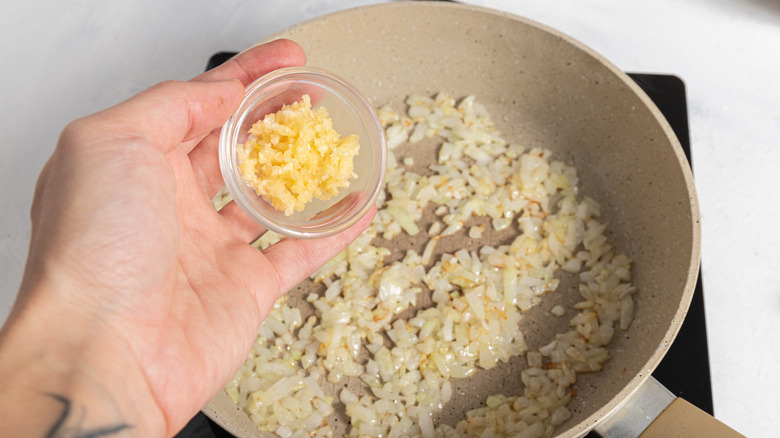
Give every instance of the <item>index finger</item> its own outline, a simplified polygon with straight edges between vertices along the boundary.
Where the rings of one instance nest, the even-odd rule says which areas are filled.
[[[193,78],[194,82],[238,79],[245,87],[258,78],[276,69],[305,64],[306,58],[303,49],[292,40],[281,39],[253,47],[244,51],[217,67]],[[221,175],[217,158],[217,148],[219,131],[215,130],[204,137],[188,153],[198,183],[210,198],[224,185]]]
[[[261,76],[279,68],[303,65],[306,63],[306,57],[302,48],[293,41],[285,39],[278,39],[265,44],[253,47],[244,51],[217,67],[193,78],[192,81],[213,81],[231,79],[237,79],[242,82],[245,87]]]
[[[215,81],[227,79],[238,79],[245,87],[258,78],[276,69],[291,66],[304,65],[306,61],[305,53],[299,45],[290,40],[280,39],[248,49],[219,66],[191,79],[195,81]],[[200,141],[188,154],[196,181],[209,198],[213,197],[224,184],[219,166],[217,149],[219,130],[212,132]],[[219,214],[235,229],[237,234],[247,241],[251,241],[263,232],[264,228],[245,215],[232,201]]]

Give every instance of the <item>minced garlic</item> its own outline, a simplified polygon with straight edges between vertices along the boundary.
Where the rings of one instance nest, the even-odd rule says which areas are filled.
[[[249,140],[237,149],[242,177],[252,188],[275,208],[289,216],[295,211],[302,211],[307,203],[315,197],[326,201],[339,193],[339,189],[348,187],[350,178],[357,177],[353,171],[353,160],[359,149],[358,136],[354,134],[343,138],[334,130],[326,109],[321,107],[313,111],[309,95],[303,95],[302,100],[282,107],[278,112],[268,114],[251,127]]]

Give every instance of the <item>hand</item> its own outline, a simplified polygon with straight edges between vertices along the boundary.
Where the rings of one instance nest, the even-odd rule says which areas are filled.
[[[80,431],[146,436],[174,435],[227,382],[246,357],[261,322],[276,299],[339,252],[366,227],[374,212],[343,234],[319,240],[285,239],[261,253],[248,244],[265,231],[231,203],[217,213],[209,202],[223,184],[217,160],[218,130],[240,103],[246,84],[273,69],[305,63],[303,51],[291,41],[281,40],[251,49],[225,64],[190,81],[161,83],[114,107],[70,124],[63,132],[56,149],[40,176],[32,209],[32,235],[28,262],[17,302],[0,336],[0,424],[18,426],[18,431],[63,436]]]

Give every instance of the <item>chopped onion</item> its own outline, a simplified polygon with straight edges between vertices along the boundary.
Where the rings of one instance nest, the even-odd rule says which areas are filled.
[[[627,330],[633,320],[635,287],[631,283],[631,260],[608,244],[598,202],[579,193],[576,169],[553,159],[550,151],[507,143],[498,133],[485,107],[470,95],[459,102],[442,92],[433,97],[416,95],[407,97],[408,112],[401,115],[388,106],[376,110],[385,129],[389,151],[385,187],[377,202],[379,210],[371,226],[345,250],[317,271],[309,281],[323,284],[323,291],[306,296],[314,311],[304,320],[300,309],[290,306],[285,297],[277,301],[261,326],[250,356],[225,389],[229,396],[263,429],[284,438],[334,436],[333,422],[326,418],[341,406],[333,404],[336,393],[350,420],[349,436],[497,436],[534,437],[549,436],[572,417],[567,407],[579,372],[598,372],[610,358],[608,347],[617,329]],[[514,396],[488,396],[483,407],[469,411],[455,427],[433,424],[433,419],[453,397],[452,379],[468,379],[480,368],[490,369],[524,354],[528,368],[519,373],[525,392]],[[528,351],[524,334],[517,329],[524,312],[538,305],[545,294],[555,293],[562,275],[579,281],[580,300],[567,308],[557,304],[549,312],[558,316],[571,315],[568,330],[554,335],[545,346]],[[378,239],[390,240],[403,233],[419,237],[423,215],[431,212],[437,217],[427,229],[428,241],[389,263],[390,250],[378,245]],[[512,228],[517,232],[506,244],[442,253],[440,240],[457,234],[477,241]],[[403,156],[405,143],[440,136],[437,162],[418,174],[412,156]],[[334,384],[346,381],[361,388],[332,392],[320,385],[325,380]],[[262,249],[277,242],[280,236],[270,232],[253,244]],[[418,298],[424,291],[430,295],[430,305],[417,309]],[[224,204],[226,196],[216,196],[215,207]]]

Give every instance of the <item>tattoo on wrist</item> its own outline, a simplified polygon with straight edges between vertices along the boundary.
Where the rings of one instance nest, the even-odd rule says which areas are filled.
[[[45,436],[48,438],[95,438],[111,436],[134,426],[125,423],[88,429],[81,427],[86,413],[86,409],[82,408],[80,417],[76,419],[74,424],[65,426],[65,424],[72,416],[72,402],[67,398],[58,394],[48,393],[44,394],[63,404],[63,410],[61,414]]]

